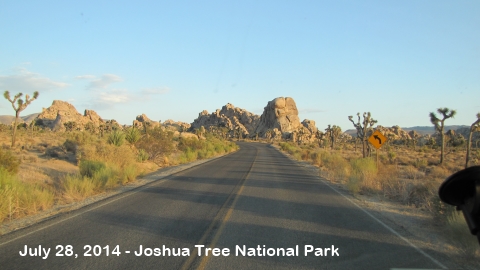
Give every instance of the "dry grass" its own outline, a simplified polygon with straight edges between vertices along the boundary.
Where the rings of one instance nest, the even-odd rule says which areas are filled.
[[[415,149],[398,146],[388,146],[380,152],[381,162],[378,169],[372,159],[367,158],[363,159],[360,149],[355,152],[353,147],[343,146],[341,150],[332,151],[316,148],[311,145],[305,145],[299,146],[292,143],[280,143],[280,148],[289,153],[296,159],[309,161],[320,168],[321,175],[334,182],[343,183],[351,193],[376,193],[395,202],[424,209],[430,212],[435,219],[436,224],[441,223],[445,229],[445,236],[458,248],[458,252],[463,259],[474,259],[480,256],[477,239],[469,234],[465,221],[454,208],[441,202],[438,197],[438,189],[442,182],[450,175],[464,168],[465,156],[465,151],[461,149],[449,150],[443,165],[438,165],[440,153],[438,150],[423,147]],[[471,166],[480,164],[480,150],[474,150]]]
[[[0,174],[0,222],[25,216],[47,209],[55,203],[60,204],[82,200],[88,197],[136,180],[138,175],[144,175],[158,169],[159,165],[145,159],[139,159],[139,150],[132,144],[116,146],[107,142],[108,134],[102,137],[86,132],[55,133],[47,131],[35,132],[23,130],[19,130],[17,134],[17,143],[15,147],[10,147],[11,139],[11,131],[0,132],[0,145],[21,162],[17,173]],[[230,152],[236,150],[238,146],[207,135],[207,140],[198,141],[191,141],[187,143],[190,148],[178,149],[179,141],[172,140],[168,141],[176,150],[169,156],[162,157],[162,166],[174,165]],[[88,160],[99,162],[105,165],[90,175],[82,175],[78,166],[79,162]]]

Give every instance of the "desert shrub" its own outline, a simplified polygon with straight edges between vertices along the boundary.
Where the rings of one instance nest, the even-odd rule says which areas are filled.
[[[101,161],[107,163],[113,164],[123,169],[127,165],[135,163],[137,157],[135,152],[127,145],[123,145],[118,147],[110,144],[106,144],[105,142],[103,142],[93,145],[89,144],[79,147],[76,154],[77,160],[92,160]]]
[[[197,159],[197,152],[194,151],[190,149],[186,149],[180,156],[179,161],[180,159],[180,163],[186,163],[194,161]]]
[[[310,151],[307,149],[302,149],[300,153],[300,156],[301,160],[306,161],[308,161],[310,157]]]
[[[353,183],[359,186],[354,189],[376,190],[376,191],[381,189],[380,183],[376,178],[378,172],[375,160],[371,158],[360,158],[356,159],[352,159],[350,162],[351,168],[351,174],[349,180],[353,186]]]
[[[140,162],[146,162],[144,161],[148,160],[149,156],[147,152],[144,149],[140,149],[138,152],[137,157],[137,161]]]
[[[92,178],[94,174],[106,168],[106,166],[104,162],[91,160],[82,160],[79,165],[80,173],[81,176],[84,176]]]
[[[118,169],[117,169],[113,166],[105,166],[94,173],[92,177],[93,183],[96,190],[100,191],[104,189],[105,188],[112,188],[118,185],[119,180],[119,176]]]
[[[136,144],[138,149],[143,149],[148,155],[150,160],[154,162],[159,165],[161,165],[163,161],[163,157],[170,155],[175,149],[173,142],[173,133],[163,130],[157,127],[152,130],[148,130],[147,136],[143,136]]]
[[[89,132],[78,131],[74,131],[76,132],[67,133],[67,140],[69,140],[74,143],[78,146],[81,146],[87,144],[93,144],[97,143],[99,139],[94,135]]]
[[[68,139],[63,143],[63,147],[67,150],[66,151],[75,153],[77,148],[77,144],[74,140],[70,139]]]
[[[123,169],[123,173],[121,179],[122,184],[123,184],[134,181],[138,175],[138,171],[135,165],[129,165]]]
[[[432,185],[432,182],[426,182],[420,181],[410,186],[410,195],[407,202],[409,204],[413,204],[417,207],[425,206],[428,208],[431,203],[431,199],[434,197],[438,197],[437,192],[437,186]]]
[[[134,127],[129,127],[131,128],[126,129],[125,134],[125,138],[127,141],[128,142],[133,145],[134,144],[140,139],[141,135],[139,130]]]
[[[444,179],[449,176],[449,175],[448,171],[444,168],[440,166],[436,166],[432,168],[429,174],[430,177],[437,179]]]
[[[13,175],[4,168],[0,167],[0,222],[6,219],[11,219],[35,213],[38,211],[50,208],[54,202],[54,193],[50,190],[44,187],[19,181],[15,175]]]
[[[425,169],[428,165],[428,163],[427,159],[419,159],[417,158],[413,165],[417,168],[421,169]]]
[[[334,178],[331,180],[339,180],[346,179],[350,174],[351,169],[350,165],[343,157],[338,154],[331,154],[327,152],[325,152],[322,156],[322,164],[328,171],[328,176]]]
[[[93,179],[88,177],[76,174],[77,175],[67,175],[62,182],[62,186],[65,199],[69,201],[75,201],[83,199],[94,194],[95,192],[95,184]]]
[[[4,150],[0,148],[0,168],[2,168],[8,172],[12,174],[16,174],[18,171],[20,163],[20,161],[11,151],[5,150]]]
[[[198,159],[203,159],[212,157],[216,155],[230,152],[234,150],[238,149],[238,147],[235,143],[224,140],[216,137],[208,133],[205,140],[200,140],[193,138],[179,138],[177,148],[180,152],[179,156],[174,154],[172,162],[175,163],[185,163],[194,161]]]
[[[406,166],[404,171],[405,175],[406,178],[415,180],[415,179],[419,178],[419,173],[418,169],[410,165],[409,165],[407,166]]]
[[[188,150],[188,149],[193,150],[204,149],[202,148],[206,147],[207,142],[205,140],[201,140],[194,138],[180,138],[177,147],[177,149],[184,152]]]
[[[318,165],[322,164],[321,163],[321,155],[319,151],[315,151],[310,153],[310,159],[312,160],[313,164]]]
[[[282,150],[287,152],[292,155],[294,154],[298,147],[292,143],[288,142],[280,142],[280,144],[279,144]]]
[[[124,142],[125,138],[125,134],[121,131],[117,130],[115,130],[109,134],[107,141],[110,144],[117,146],[121,146]]]
[[[395,161],[397,156],[395,152],[391,151],[388,151],[387,155],[390,163],[393,164]]]

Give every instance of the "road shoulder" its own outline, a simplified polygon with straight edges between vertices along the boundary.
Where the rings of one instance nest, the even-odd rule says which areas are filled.
[[[344,196],[393,229],[400,235],[419,248],[428,252],[429,250],[438,253],[446,254],[449,258],[435,258],[450,268],[475,269],[474,265],[465,265],[463,259],[456,254],[455,247],[449,244],[446,239],[442,236],[442,227],[435,223],[432,214],[423,209],[405,205],[388,200],[379,195],[365,194],[352,195],[341,183],[331,181],[325,178],[320,168],[306,161],[299,161],[289,154],[281,151],[279,147],[275,145],[269,145],[294,162],[303,167],[313,175],[317,176],[320,180]]]

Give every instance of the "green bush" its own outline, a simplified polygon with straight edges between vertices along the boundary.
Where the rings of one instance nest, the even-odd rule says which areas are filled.
[[[94,180],[85,176],[77,175],[67,175],[62,183],[63,190],[64,192],[64,196],[69,200],[74,201],[78,200],[83,199],[94,194],[95,190],[95,185]]]
[[[370,180],[374,178],[377,174],[378,170],[377,169],[375,160],[371,158],[357,158],[359,159],[355,159],[351,160],[352,174],[354,174],[360,177],[360,179],[365,180]]]
[[[79,165],[80,173],[81,176],[85,176],[91,178],[93,178],[94,174],[106,168],[106,167],[105,163],[99,161],[87,160],[82,160]]]
[[[380,190],[381,188],[380,183],[376,182],[376,177],[378,172],[375,160],[371,158],[357,158],[359,159],[354,159],[350,161],[351,169],[351,174],[349,182],[355,183],[361,188],[369,190]]]
[[[361,180],[355,175],[350,175],[350,177],[348,179],[346,184],[347,188],[351,193],[356,194],[360,192],[361,190]]]
[[[136,143],[137,149],[143,149],[148,155],[149,160],[154,162],[159,165],[163,163],[164,157],[168,156],[175,151],[175,147],[173,137],[173,132],[165,131],[158,127],[157,127],[152,130],[148,130],[148,136],[144,136]]]
[[[292,155],[294,155],[294,154],[298,148],[299,147],[289,142],[280,142],[280,146],[282,150],[287,152]]]
[[[133,182],[136,178],[138,176],[138,172],[136,166],[132,165],[131,165],[124,168],[123,171],[122,179],[121,180],[122,184],[124,184],[128,182]]]
[[[20,159],[16,158],[12,152],[11,151],[7,151],[0,148],[0,168],[4,169],[11,174],[16,174],[18,171],[20,163]]]
[[[147,152],[143,149],[139,149],[137,156],[137,161],[140,162],[146,162],[144,161],[148,160],[149,156]]]
[[[125,134],[122,132],[118,130],[114,130],[113,132],[109,134],[107,141],[110,144],[117,146],[121,146],[124,142],[125,138]]]
[[[139,130],[134,127],[129,127],[131,128],[126,129],[125,134],[125,138],[129,143],[133,145],[134,144],[140,139],[141,135]]]
[[[96,190],[102,190],[106,187],[108,188],[112,188],[118,185],[118,170],[115,168],[111,166],[107,166],[100,169],[94,173],[92,179]]]
[[[349,163],[341,156],[338,154],[331,154],[325,151],[322,155],[322,164],[328,171],[330,176],[334,178],[339,180],[347,178],[350,174],[351,167]]]

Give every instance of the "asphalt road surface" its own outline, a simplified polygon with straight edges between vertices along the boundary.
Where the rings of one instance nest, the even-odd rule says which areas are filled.
[[[170,176],[142,187],[22,230],[0,237],[0,269],[354,269],[381,269],[404,268],[443,269],[442,255],[430,250],[422,250],[412,245],[399,235],[394,228],[389,227],[354,204],[310,172],[289,159],[272,147],[264,144],[240,143],[241,149],[237,152]],[[206,256],[206,248],[216,248]]]

